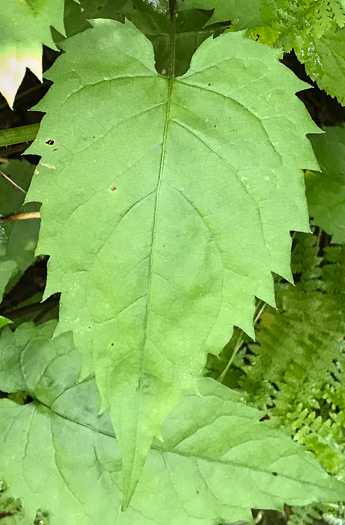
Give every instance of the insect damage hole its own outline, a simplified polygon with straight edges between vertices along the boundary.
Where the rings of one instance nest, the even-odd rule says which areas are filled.
[[[52,139],[50,139],[46,141],[45,144],[51,146],[55,144],[55,141]]]
[[[116,186],[112,186],[110,189],[112,192],[117,190],[117,187]]]

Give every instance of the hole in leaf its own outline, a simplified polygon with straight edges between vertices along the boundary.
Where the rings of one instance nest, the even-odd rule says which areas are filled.
[[[54,145],[55,141],[52,139],[50,139],[46,141],[45,144],[50,146]]]

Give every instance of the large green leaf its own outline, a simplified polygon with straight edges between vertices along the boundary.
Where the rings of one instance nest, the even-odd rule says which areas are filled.
[[[315,153],[319,161],[322,172],[306,172],[306,178],[307,194],[310,213],[314,223],[319,226],[332,236],[335,243],[345,243],[345,125],[326,128],[326,133],[323,135],[311,136],[311,138]]]
[[[193,57],[191,69],[183,77],[170,79],[156,73],[151,43],[131,24],[97,20],[94,28],[72,38],[66,45],[66,53],[56,62],[49,76],[55,84],[38,108],[46,112],[36,143],[29,151],[43,155],[29,198],[43,202],[39,253],[50,254],[46,295],[62,291],[59,332],[72,330],[83,359],[84,375],[94,370],[105,408],[111,406],[112,419],[123,454],[125,491],[128,496],[133,492],[153,436],[160,434],[160,424],[184,392],[197,391],[196,379],[204,368],[207,352],[218,353],[229,339],[234,324],[253,335],[254,296],[274,304],[272,271],[290,279],[290,229],[309,231],[301,168],[318,168],[305,133],[318,131],[294,93],[306,86],[278,62],[281,53],[244,38],[239,32],[204,41]]]
[[[24,77],[27,67],[36,75],[38,79],[42,81],[42,48],[43,44],[55,49],[50,27],[54,26],[59,32],[64,33],[63,18],[64,0],[0,0],[1,20],[0,65],[0,91],[12,108],[16,93]]]
[[[0,437],[1,443],[0,472],[9,492],[18,496],[32,520],[38,507],[49,515],[49,525],[93,525],[102,519],[102,525],[212,525],[216,523],[251,519],[250,507],[281,509],[284,503],[297,505],[324,499],[335,500],[345,496],[345,486],[329,476],[311,456],[282,433],[259,421],[263,413],[242,404],[240,395],[209,379],[199,380],[200,396],[185,396],[164,424],[162,434],[164,443],[156,441],[149,454],[142,477],[130,506],[125,513],[121,512],[121,463],[119,451],[108,413],[99,416],[100,400],[93,378],[78,383],[80,360],[74,348],[71,334],[63,334],[52,340],[54,322],[37,327],[32,324],[22,325],[14,334],[5,329],[0,340],[0,388],[12,392],[20,390],[29,393],[33,400],[30,404],[20,405],[8,400],[0,400]]]
[[[15,281],[19,276],[34,261],[34,253],[37,243],[39,224],[37,220],[31,220],[27,221],[19,221],[7,223],[0,225],[0,303],[6,287],[11,278]],[[0,174],[0,215],[4,216],[22,211],[37,211],[37,204],[28,204],[24,206],[25,192],[29,186],[33,174],[34,168],[30,163],[23,161],[12,160],[8,162],[0,165],[0,169],[9,179]],[[10,183],[11,180],[17,187]]]

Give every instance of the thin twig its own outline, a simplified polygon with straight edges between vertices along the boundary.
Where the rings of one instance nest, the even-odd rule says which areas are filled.
[[[241,332],[239,337],[237,341],[232,354],[225,368],[222,372],[218,377],[217,380],[222,383],[235,358],[242,345],[244,341],[243,333]],[[266,303],[262,301],[259,301],[256,308],[254,320],[254,324],[256,324],[264,311],[266,307]]]
[[[0,224],[3,224],[9,222],[20,220],[36,219],[40,219],[40,212],[29,212],[25,213],[20,213],[12,215],[6,216],[0,216]]]
[[[260,318],[265,309],[267,305],[267,303],[264,303],[263,301],[263,303],[260,309],[259,309],[257,314],[254,319],[254,324],[256,324]]]
[[[221,383],[222,383],[231,365],[244,340],[242,334],[243,333],[241,333],[237,341],[231,357],[226,366],[222,372],[218,377],[217,380]]]
[[[13,187],[19,190],[26,195],[27,193],[26,191],[17,184],[1,170],[0,171],[1,176],[5,178]]]
[[[323,230],[320,228],[318,228],[317,241],[317,247],[319,251],[320,249],[322,236]]]

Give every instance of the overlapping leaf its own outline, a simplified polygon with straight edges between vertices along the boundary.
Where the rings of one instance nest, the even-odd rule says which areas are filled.
[[[38,108],[47,112],[34,147],[30,151],[43,155],[29,198],[43,202],[39,253],[50,254],[46,295],[62,291],[59,332],[72,330],[83,359],[84,375],[95,369],[104,407],[111,407],[112,419],[123,454],[125,491],[128,499],[133,491],[153,436],[160,434],[160,424],[184,392],[194,391],[208,352],[218,353],[228,340],[234,324],[253,334],[254,295],[273,304],[272,270],[290,279],[289,255],[292,229],[309,230],[301,167],[318,169],[305,133],[318,131],[294,93],[305,86],[278,62],[281,53],[246,39],[238,32],[204,42],[194,56],[190,70],[182,78],[170,79],[156,73],[151,43],[131,24],[97,20],[94,28],[71,39],[49,75],[56,83]]]
[[[42,81],[42,48],[43,44],[55,49],[51,34],[51,25],[64,34],[63,19],[64,0],[0,0],[1,18],[0,68],[0,91],[11,107],[17,91],[24,77],[27,67],[36,75],[38,79]]]
[[[321,173],[315,172],[307,172],[306,177],[307,194],[310,213],[314,223],[319,226],[332,236],[333,243],[345,243],[345,125],[326,128],[326,134],[311,137],[312,143],[321,168]]]
[[[38,327],[31,324],[22,325],[14,334],[5,330],[0,340],[0,388],[12,392],[21,390],[33,397],[31,404],[19,405],[9,400],[0,400],[0,439],[1,445],[0,470],[2,479],[13,493],[20,498],[29,518],[33,519],[38,508],[46,514],[50,525],[95,525],[101,516],[103,525],[212,525],[216,522],[231,522],[250,519],[250,507],[282,508],[284,503],[301,504],[322,499],[337,500],[345,495],[344,485],[328,476],[312,457],[282,433],[271,429],[266,423],[259,422],[260,412],[243,404],[238,393],[233,392],[211,380],[200,380],[200,396],[186,396],[164,423],[162,435],[165,443],[156,442],[149,454],[142,478],[128,510],[121,513],[121,459],[108,414],[99,417],[100,400],[93,378],[78,383],[80,360],[72,342],[71,334],[63,334],[52,340],[54,322]]]

